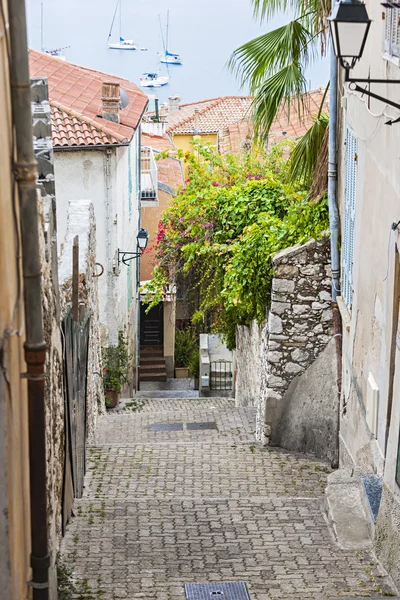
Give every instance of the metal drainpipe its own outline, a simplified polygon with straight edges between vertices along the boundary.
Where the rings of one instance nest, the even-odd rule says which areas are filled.
[[[339,439],[340,417],[340,402],[342,382],[342,324],[337,302],[337,296],[340,295],[340,263],[339,240],[339,215],[337,203],[337,113],[338,91],[338,72],[337,59],[333,50],[333,46],[331,41],[330,55],[330,108],[329,131],[328,168],[328,199],[330,226],[330,235],[332,278],[332,304],[334,335],[336,346],[337,378],[338,399],[337,418],[337,436],[336,457],[331,465],[337,468],[339,464]]]
[[[12,0],[8,5],[10,26],[11,64],[10,72],[12,108],[16,145],[15,176],[18,183],[21,228],[26,338],[24,347],[27,367],[29,428],[30,507],[31,513],[31,556],[33,600],[49,600],[49,579],[48,575],[50,562],[48,546],[46,478],[46,446],[45,423],[44,382],[44,365],[46,357],[46,345],[44,340],[41,295],[41,266],[39,250],[38,218],[37,209],[37,165],[34,154],[33,141],[30,84],[27,48],[26,17],[24,0]]]

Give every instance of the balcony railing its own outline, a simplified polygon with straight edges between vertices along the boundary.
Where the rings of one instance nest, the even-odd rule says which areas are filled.
[[[156,201],[158,197],[158,184],[157,166],[154,157],[154,153],[152,147],[142,146],[141,149],[141,201]]]

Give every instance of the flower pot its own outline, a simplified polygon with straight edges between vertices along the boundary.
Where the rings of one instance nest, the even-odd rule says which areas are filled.
[[[107,398],[106,403],[106,407],[112,409],[110,408],[114,408],[118,405],[119,399],[119,392],[115,390],[106,390],[106,394]]]
[[[186,367],[176,367],[175,370],[175,378],[188,378],[189,376],[189,369]]]

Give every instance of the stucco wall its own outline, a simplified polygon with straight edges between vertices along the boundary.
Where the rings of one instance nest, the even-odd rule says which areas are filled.
[[[0,228],[0,430],[0,597],[14,600],[24,600],[28,594],[26,582],[30,579],[30,526],[29,491],[28,424],[26,382],[20,375],[27,370],[23,352],[24,332],[24,315],[22,289],[18,289],[20,247],[16,235],[16,225],[13,215],[13,201],[18,216],[18,194],[14,198],[12,192],[11,138],[11,115],[6,36],[2,35],[0,41]],[[7,15],[7,1],[4,6]]]
[[[272,283],[271,304],[265,324],[258,326],[253,322],[250,328],[239,328],[237,338],[237,357],[236,404],[257,406],[257,439],[263,443],[279,444],[294,450],[311,452],[321,457],[330,458],[333,453],[332,444],[321,449],[320,435],[304,437],[304,427],[309,431],[332,431],[332,442],[336,441],[334,411],[337,405],[336,380],[333,352],[327,352],[317,365],[310,368],[329,343],[332,335],[332,314],[330,306],[330,280],[329,238],[320,242],[310,241],[303,245],[289,248],[275,255],[273,262],[275,273]],[[327,381],[318,399],[319,411],[315,415],[312,409],[320,374],[323,370]],[[283,417],[285,410],[292,416],[286,423]]]
[[[396,292],[398,278],[395,269],[398,259],[399,233],[391,229],[391,225],[399,220],[400,192],[400,138],[396,129],[384,124],[391,117],[400,117],[399,112],[376,100],[368,101],[344,87],[342,92],[346,99],[343,110],[339,112],[339,181],[338,196],[342,227],[344,223],[345,165],[346,149],[345,143],[346,127],[350,127],[357,140],[357,164],[353,278],[353,300],[350,312],[342,307],[342,315],[346,325],[343,329],[343,391],[340,426],[340,460],[342,465],[355,465],[379,473],[384,477],[384,491],[381,510],[376,529],[378,548],[386,566],[399,585],[400,568],[394,568],[393,555],[389,556],[392,547],[400,547],[400,524],[398,506],[400,499],[400,489],[395,480],[395,470],[400,427],[400,352],[396,346],[398,298]],[[399,61],[386,59],[382,56],[385,22],[382,18],[383,7],[378,3],[367,0],[366,5],[372,23],[362,59],[351,74],[355,76],[364,76],[370,70],[372,78],[400,79]],[[369,373],[373,376],[379,390],[377,427],[376,436],[367,425],[366,415]],[[398,102],[398,86],[374,84],[373,92]]]

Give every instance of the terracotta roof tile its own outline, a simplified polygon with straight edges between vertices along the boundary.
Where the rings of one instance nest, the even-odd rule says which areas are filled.
[[[30,73],[33,77],[47,76],[49,84],[49,99],[60,103],[64,108],[75,111],[92,122],[93,126],[99,129],[111,131],[113,135],[122,140],[130,140],[140,121],[148,102],[148,97],[133,83],[125,79],[66,62],[31,49],[29,53]],[[105,120],[100,117],[102,85],[103,81],[112,81],[120,84],[125,90],[129,97],[129,103],[127,107],[120,111],[120,123],[113,123]]]
[[[303,136],[313,123],[318,113],[323,96],[324,90],[321,88],[312,91],[304,95],[304,112],[300,116],[294,107],[288,112],[287,105],[282,105],[271,127],[269,135],[269,142],[277,142],[286,139],[295,140]],[[225,153],[229,152],[236,153],[241,152],[246,145],[251,142],[253,129],[252,123],[250,117],[241,122],[231,124],[220,133],[219,140],[219,148],[221,153]],[[325,100],[323,112],[329,113],[329,103]]]
[[[187,105],[181,105],[178,111],[170,114],[167,118],[167,132],[173,135],[178,134],[202,134],[219,132],[231,124],[242,120],[248,116],[250,107],[252,102],[252,98],[248,96],[225,96]]]
[[[51,112],[52,139],[54,148],[67,147],[84,147],[98,145],[120,145],[124,140],[120,134],[115,134],[112,130],[105,127],[101,128],[95,125],[93,120],[87,119],[80,114],[64,107],[59,103],[54,101],[50,103]]]

